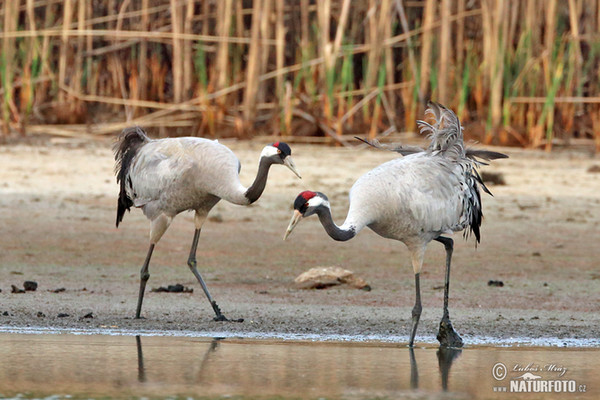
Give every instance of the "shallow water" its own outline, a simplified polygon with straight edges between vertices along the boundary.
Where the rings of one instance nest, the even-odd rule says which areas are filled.
[[[179,397],[304,398],[492,398],[501,399],[524,398],[600,398],[600,373],[597,361],[600,356],[600,348],[520,347],[471,346],[461,350],[441,350],[431,344],[411,350],[401,343],[256,339],[229,337],[225,338],[145,336],[0,333],[0,397],[5,398],[84,398]],[[567,393],[510,393],[511,390],[544,390],[541,381],[561,386]],[[536,384],[526,382],[524,378],[532,376]]]

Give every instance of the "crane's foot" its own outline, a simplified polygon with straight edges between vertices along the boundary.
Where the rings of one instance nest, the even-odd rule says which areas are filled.
[[[219,322],[235,322],[240,323],[244,322],[244,320],[243,318],[237,319],[229,319],[222,314],[214,317],[213,320]]]
[[[219,307],[214,299],[211,303],[216,315],[213,319],[214,321],[221,322],[236,322],[240,323],[244,321],[244,319],[243,318],[237,319],[232,319],[234,320],[229,319],[223,315]]]
[[[464,344],[461,338],[452,326],[451,322],[449,318],[443,318],[440,323],[439,330],[437,336],[438,341],[440,342],[440,346],[444,347],[457,348],[461,348]]]

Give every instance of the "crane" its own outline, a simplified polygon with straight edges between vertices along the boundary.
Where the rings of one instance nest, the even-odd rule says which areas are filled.
[[[465,149],[461,124],[455,113],[440,104],[429,102],[426,114],[432,114],[436,121],[433,126],[424,121],[418,121],[421,133],[428,133],[432,141],[427,149],[400,146],[391,150],[407,155],[387,162],[366,173],[355,182],[349,193],[350,205],[345,221],[340,227],[334,223],[328,198],[322,192],[304,191],[298,195],[294,203],[294,213],[284,236],[284,241],[302,218],[316,214],[328,235],[336,241],[349,241],[366,226],[382,237],[402,241],[409,249],[415,280],[415,304],[412,310],[412,322],[409,344],[412,348],[421,312],[420,277],[426,245],[433,240],[443,243],[446,253],[446,261],[443,314],[437,337],[441,345],[449,347],[462,347],[463,341],[451,325],[448,309],[450,270],[454,240],[444,235],[463,230],[465,238],[472,232],[479,244],[482,209],[479,187],[490,194],[475,168],[492,159],[507,158],[504,154],[485,150]],[[367,142],[376,147],[385,148],[379,144]]]
[[[176,215],[187,210],[194,210],[195,231],[187,264],[201,286],[216,315],[215,321],[228,321],[211,295],[197,268],[196,253],[201,229],[211,209],[222,199],[237,205],[249,205],[256,201],[264,191],[270,167],[275,164],[283,164],[300,178],[299,174],[291,157],[291,149],[285,142],[278,142],[265,146],[261,153],[257,175],[251,186],[246,189],[239,181],[240,162],[230,149],[216,141],[195,137],[167,138],[154,140],[149,138],[142,128],[137,126],[123,130],[114,146],[116,179],[120,187],[117,210],[116,227],[122,221],[125,211],[129,211],[132,206],[142,209],[145,216],[151,221],[149,249],[140,273],[140,284],[136,314],[136,318],[140,318],[146,283],[149,278],[149,264],[154,248],[165,232]]]

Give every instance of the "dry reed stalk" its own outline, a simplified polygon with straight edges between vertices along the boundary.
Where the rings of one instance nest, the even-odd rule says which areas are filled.
[[[125,83],[125,72],[120,58],[117,54],[113,54],[110,58],[114,75],[116,78],[116,90],[118,90],[123,99],[127,99],[129,96],[126,84]],[[124,20],[123,16],[130,4],[131,0],[124,0],[121,4],[117,16],[117,20],[115,28],[116,32],[122,30]],[[126,120],[129,121],[133,118],[133,112],[132,108],[125,104],[125,110]]]
[[[553,47],[555,43],[556,29],[556,22],[557,0],[546,0],[546,5],[544,45],[545,49],[543,61],[544,70],[546,81],[546,89],[549,89],[552,79],[552,71],[551,60],[553,51]]]
[[[193,92],[192,88],[193,80],[192,41],[187,39],[183,44],[183,89],[185,92],[185,98],[189,98]],[[194,5],[194,0],[187,0],[186,7],[186,11],[184,21],[184,34],[193,34]]]
[[[380,122],[381,114],[381,107],[380,102],[376,102],[374,108],[373,115],[368,135],[369,139],[375,139],[377,136],[377,128]]]
[[[171,21],[173,37],[172,46],[172,67],[173,89],[173,101],[176,103],[180,103],[183,99],[183,56],[182,58],[183,50],[183,43],[181,37],[182,30],[181,7],[178,0],[170,0],[171,8]]]
[[[244,77],[242,62],[243,55],[245,54],[245,47],[242,45],[237,45],[235,49],[236,51],[232,61],[232,81],[237,83],[243,81]],[[244,19],[243,0],[236,0],[236,35],[240,37],[244,36],[245,32]],[[238,102],[236,98],[236,105]]]
[[[42,35],[43,38],[40,52],[41,58],[41,68],[40,70],[42,75],[54,77],[55,75],[50,66],[49,58],[50,52],[50,37],[46,35]],[[40,85],[38,85],[35,91],[35,95],[36,103],[39,104],[43,103],[48,94],[49,82],[44,82]],[[47,5],[44,11],[44,18],[43,29],[51,26],[53,14],[51,5]]]
[[[494,56],[495,64],[492,76],[490,102],[492,131],[488,131],[488,139],[486,143],[490,142],[489,134],[493,132],[497,132],[500,126],[502,119],[502,107],[503,109],[502,98],[504,89],[503,85],[504,71],[504,61],[507,44],[506,39],[508,35],[509,23],[509,8],[505,0],[496,0],[495,15],[501,18],[495,18],[495,38],[496,42],[495,46],[497,50]],[[506,144],[506,137],[500,130],[500,140],[502,144]]]
[[[217,52],[215,64],[216,74],[216,84],[213,86],[218,90],[224,88],[227,84],[229,57],[229,44],[225,42],[220,42],[217,46]],[[227,37],[230,33],[232,14],[231,15],[232,7],[232,0],[217,1],[217,34],[222,37]]]
[[[342,6],[337,24],[336,32],[333,44],[330,48],[332,54],[328,54],[325,62],[326,74],[332,74],[331,69],[335,67],[335,61],[339,53],[346,28],[350,5],[350,0],[343,0]],[[342,117],[345,111],[346,99],[344,98],[339,98],[337,111],[338,115],[338,119]],[[340,137],[343,133],[343,124],[337,124],[336,133]],[[327,99],[328,104],[332,100],[328,94]]]
[[[489,144],[492,140],[500,124],[502,117],[503,71],[504,65],[504,39],[506,36],[508,25],[500,22],[506,22],[506,13],[508,9],[505,5],[504,0],[482,0],[484,40],[484,61],[486,68],[486,76],[490,89],[489,122],[486,126],[486,133],[484,139],[484,143]],[[502,18],[495,18],[498,16],[502,16]]]
[[[456,26],[456,66],[459,71],[463,70],[464,60],[464,50],[465,48],[464,43],[464,39],[465,27],[464,23],[458,23]],[[462,14],[465,10],[465,0],[457,0],[457,14]]]
[[[392,86],[395,82],[395,69],[396,65],[392,47],[386,46],[384,49],[384,57],[386,76],[387,84]],[[386,12],[387,16],[383,26],[383,31],[382,35],[384,41],[392,37],[392,25],[395,14],[392,10],[392,4],[390,0],[386,6],[387,8]],[[396,95],[391,92],[389,101],[392,115],[388,115],[388,120],[392,122],[395,118],[396,102]]]
[[[395,124],[394,117],[395,115],[392,106],[388,100],[388,98],[385,92],[381,92],[381,96],[383,108],[386,114],[386,117],[390,126],[387,131],[383,133],[379,136],[386,136],[393,132],[397,132],[397,128]]]
[[[331,0],[323,0],[317,2],[317,16],[319,31],[318,50],[318,54],[324,59],[324,63],[320,66],[318,79],[322,97],[323,109],[323,114],[328,121],[331,120],[333,113],[333,106],[328,95],[328,75],[332,66],[332,59],[335,60],[332,56],[332,47],[329,39],[330,37],[330,22]]]
[[[409,63],[412,71],[411,76],[415,77],[418,72],[411,36],[407,36],[406,40],[407,44],[407,50],[409,59]],[[395,0],[396,4],[396,8],[399,15],[400,22],[404,32],[404,34],[408,34],[410,31],[407,20],[406,15],[405,9],[403,4],[403,0]],[[458,1],[464,2],[464,0],[460,0]],[[460,23],[459,26],[463,26]]]
[[[172,42],[174,40],[188,40],[201,41],[211,43],[227,42],[231,44],[244,44],[248,45],[252,42],[251,38],[239,37],[223,37],[211,35],[193,34],[189,34],[181,32],[177,34],[165,31],[166,27],[147,32],[146,31],[124,30],[117,31],[108,29],[87,29],[83,30],[69,29],[46,29],[37,31],[37,35],[45,35],[53,37],[59,37],[65,34],[70,37],[75,37],[79,35],[97,37],[114,40],[134,39],[139,40],[141,36],[145,36],[145,39],[153,42],[162,43]],[[25,38],[34,36],[33,32],[27,31],[12,31],[8,32],[0,33],[0,37],[17,38]],[[274,46],[277,44],[275,39],[260,39],[262,45]]]
[[[75,66],[73,88],[76,93],[81,93],[82,89],[81,82],[82,84],[83,65],[85,36],[77,36],[77,51],[75,55]],[[81,30],[85,29],[86,15],[86,0],[79,0],[77,6],[77,29]]]
[[[440,44],[440,50],[438,82],[438,101],[444,104],[449,104],[449,92],[448,87],[450,83],[449,80],[449,69],[451,60],[450,59],[451,56],[450,52],[452,48],[450,34],[451,36],[451,29],[450,16],[451,12],[450,7],[450,0],[441,0],[441,10],[440,15],[441,19]]]
[[[504,39],[504,43],[510,48],[515,41],[517,28],[519,23],[519,17],[523,11],[524,3],[520,2],[510,2],[507,7],[508,9],[507,13],[509,13],[510,17],[508,31],[506,38]]]
[[[248,61],[246,79],[246,90],[244,96],[244,118],[247,125],[251,126],[254,122],[256,114],[256,94],[258,87],[258,82],[260,55],[261,46],[260,39],[260,20],[262,17],[262,10],[263,0],[254,0],[253,9],[251,31],[251,42],[248,54]]]
[[[288,81],[285,85],[284,109],[284,129],[281,136],[289,136],[291,132],[292,112],[293,108],[292,103],[292,84]]]
[[[147,40],[142,38],[139,49],[138,62],[138,87],[137,98],[145,100],[148,98],[147,92],[148,70],[147,62],[148,44]],[[141,7],[141,13],[139,25],[139,30],[145,31],[149,29],[149,14],[148,10],[149,6],[149,0],[142,0]],[[134,116],[136,112],[134,108]]]
[[[333,46],[332,50],[332,54],[336,55],[339,53],[344,35],[344,32],[346,29],[350,7],[350,0],[343,0],[343,2],[341,10]]]
[[[87,93],[92,93],[94,87],[93,82],[92,76],[93,72],[93,59],[90,54],[93,50],[93,38],[90,36],[86,36],[86,63],[87,79],[87,83],[86,87]],[[92,2],[87,1],[89,2],[85,2],[86,13],[89,17],[93,16],[93,11]]]
[[[58,71],[58,81],[60,85],[65,85],[67,64],[68,50],[69,45],[68,41],[69,35],[69,29],[68,29],[72,16],[72,0],[65,0],[63,6],[63,30],[61,36],[61,41]],[[59,104],[65,102],[65,93],[61,91],[58,95]]]
[[[574,55],[575,57],[575,73],[581,70],[583,63],[583,59],[581,45],[580,40],[579,13],[581,2],[574,0],[568,0],[569,10],[569,16],[572,40],[571,45],[575,47]],[[575,81],[577,81],[579,77],[575,76]]]
[[[4,134],[8,134],[10,130],[10,119],[11,109],[15,109],[11,104],[13,101],[13,60],[15,56],[15,39],[4,35],[2,42],[2,50],[0,56],[0,71],[3,75],[0,81],[5,91],[3,97],[0,101],[2,105],[2,127]],[[18,2],[8,2],[4,3],[4,19],[3,23],[4,33],[16,30],[18,10]]]
[[[260,23],[260,35],[262,39],[271,39],[271,25],[272,27],[271,19],[272,15],[271,14],[273,1],[281,1],[279,0],[263,0],[262,17]],[[271,46],[261,46],[261,52],[260,50],[261,58],[258,67],[258,75],[263,74],[267,67],[270,54]],[[256,102],[263,103],[265,100],[266,92],[264,82],[260,82],[258,86]]]
[[[284,24],[284,5],[283,1],[275,0],[276,13],[275,32],[276,40],[278,43],[276,46],[276,69],[278,70],[284,68],[285,56],[285,36],[286,30]],[[285,99],[285,101],[289,101],[287,98],[287,91],[283,84],[284,75],[278,75],[276,78],[276,94],[279,99]]]
[[[24,64],[22,70],[22,88],[20,92],[20,110],[28,114],[33,104],[34,100],[32,80],[34,77],[31,75],[34,73],[33,69],[34,57],[38,63],[39,61],[39,45],[36,37],[31,37],[26,42],[29,50],[26,55]],[[36,31],[36,23],[33,0],[26,0],[26,29],[33,31]]]
[[[595,150],[596,154],[600,153],[600,108],[593,111],[591,112],[592,128],[594,136],[595,146]]]
[[[420,103],[424,103],[425,95],[429,86],[429,77],[431,69],[431,54],[433,35],[433,30],[432,30],[436,12],[435,8],[436,4],[435,0],[426,0],[423,15],[423,30],[421,50],[421,57],[420,61],[421,71],[419,81],[419,90],[418,94]]]
[[[533,54],[538,54],[541,47],[541,25],[542,25],[539,21],[540,8],[540,4],[538,4],[538,0],[527,0],[526,7],[525,26],[525,30],[530,36],[530,42],[531,44],[528,50],[530,57]]]
[[[307,45],[308,47],[310,33],[309,32],[309,0],[300,0],[301,25],[301,49],[306,49]]]
[[[365,85],[366,88],[370,88],[374,86],[379,70],[383,38],[386,27],[386,25],[391,22],[388,20],[390,13],[390,0],[382,0],[379,9],[379,13],[375,12],[377,7],[374,1],[371,2],[374,11],[369,20],[370,32],[370,39],[372,46],[368,58],[368,70]]]

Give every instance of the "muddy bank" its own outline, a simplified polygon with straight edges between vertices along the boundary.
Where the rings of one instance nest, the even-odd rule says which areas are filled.
[[[114,179],[109,141],[92,144],[0,147],[0,228],[0,326],[112,327],[131,329],[302,333],[364,335],[408,335],[415,285],[408,253],[402,243],[386,240],[367,230],[348,243],[330,241],[315,217],[304,221],[284,243],[281,239],[291,215],[291,204],[300,190],[320,190],[330,197],[334,219],[341,222],[346,215],[348,190],[359,175],[396,155],[364,149],[344,149],[292,144],[294,159],[304,179],[300,181],[284,168],[273,168],[264,196],[252,207],[240,207],[222,202],[214,209],[202,232],[198,253],[198,267],[224,313],[231,318],[246,318],[242,324],[213,323],[212,310],[186,264],[193,233],[193,215],[188,212],[177,217],[155,250],[141,320],[134,320],[140,270],[147,248],[148,223],[138,209],[126,214],[119,230],[114,225],[118,189]],[[489,185],[495,197],[485,195],[481,245],[455,234],[450,310],[455,329],[465,336],[594,338],[600,336],[600,275],[598,271],[600,228],[600,176],[592,167],[600,162],[583,152],[557,152],[550,154],[508,149],[511,159],[494,162],[486,171],[502,174],[506,185]],[[417,337],[434,337],[441,316],[445,251],[441,245],[432,242],[427,251],[421,284],[424,310]],[[338,265],[355,272],[371,285],[371,292],[342,287],[306,290],[296,288],[293,278],[314,266]],[[242,161],[241,179],[246,185],[252,182],[263,143],[227,142]],[[194,289],[193,293],[153,293],[149,289],[178,284]],[[22,287],[25,280],[38,282],[37,290],[11,294],[11,285]],[[503,282],[502,286],[488,286],[489,280]]]

